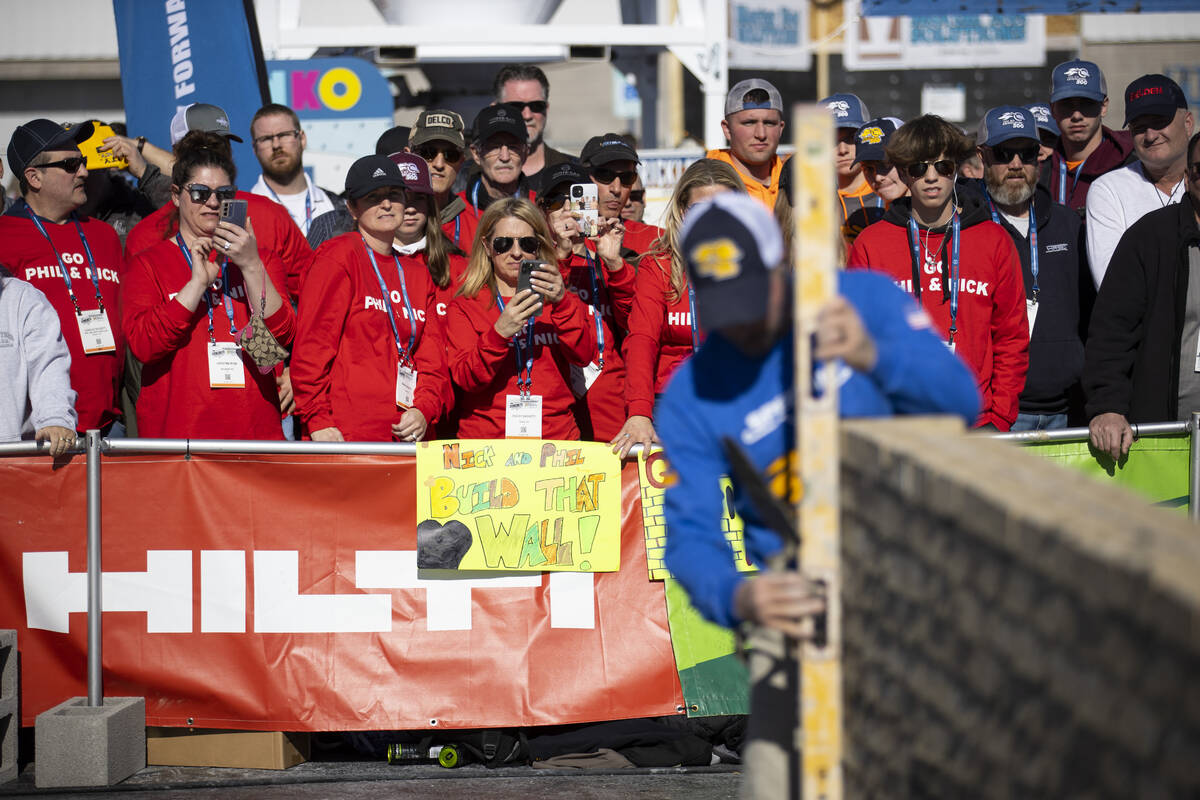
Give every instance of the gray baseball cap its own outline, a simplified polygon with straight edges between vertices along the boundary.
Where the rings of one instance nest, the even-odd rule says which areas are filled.
[[[725,105],[725,116],[745,110],[772,109],[782,113],[783,109],[782,99],[780,93],[772,84],[765,80],[757,78],[753,78],[737,83],[728,93]],[[765,91],[768,97],[768,103],[747,103],[744,99],[746,94],[754,90]]]
[[[201,131],[219,134],[238,142],[243,142],[242,138],[232,133],[227,112],[218,106],[204,103],[194,103],[178,110],[170,122],[171,145],[178,143],[190,131]]]

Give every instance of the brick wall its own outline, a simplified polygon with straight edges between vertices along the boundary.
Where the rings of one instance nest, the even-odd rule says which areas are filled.
[[[1038,459],[1010,444],[961,434],[943,420],[847,422],[842,433],[843,626],[846,718],[846,798],[1112,798],[1148,800],[1200,797],[1200,532],[1178,513],[1152,508],[1133,495]]]

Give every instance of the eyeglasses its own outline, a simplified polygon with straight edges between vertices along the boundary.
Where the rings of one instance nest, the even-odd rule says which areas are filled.
[[[274,146],[277,139],[280,144],[287,144],[297,139],[302,131],[296,130],[289,130],[269,135],[265,135],[253,138],[253,142],[255,146],[260,146],[268,144]]]
[[[567,203],[568,199],[567,195],[563,194],[557,194],[553,195],[546,195],[539,197],[538,202],[541,207],[546,211],[556,211],[560,209]]]
[[[437,157],[440,153],[447,163],[456,163],[462,160],[464,156],[463,151],[458,148],[448,144],[424,144],[419,146],[414,150],[415,154],[427,162],[432,163]]]
[[[523,253],[534,255],[538,254],[539,250],[539,242],[536,236],[525,236],[517,238],[505,236],[493,238],[491,243],[493,251],[497,254],[503,254],[512,249],[515,242]]]
[[[61,160],[33,166],[40,169],[49,168],[60,168],[71,174],[78,172],[81,167],[85,164],[87,158],[80,156],[75,156]]]
[[[1025,146],[1008,146],[1003,144],[992,147],[992,154],[996,162],[1000,164],[1009,164],[1014,157],[1018,157],[1023,164],[1036,164],[1039,153],[1039,146],[1035,145]]]
[[[630,202],[640,203],[644,202],[645,196],[645,189],[639,190],[631,190],[629,198]]]
[[[618,172],[605,167],[596,167],[591,170],[591,175],[596,182],[600,184],[610,184],[613,180],[618,178],[623,186],[631,186],[637,181],[638,175],[634,170]]]
[[[944,177],[950,177],[956,172],[956,165],[954,161],[949,159],[944,159],[934,162],[918,162],[907,165],[906,170],[907,174],[914,179],[921,178],[925,176],[930,166],[934,168],[938,174]]]
[[[878,175],[887,175],[896,167],[892,164],[885,161],[865,161],[860,163],[862,164],[863,173],[872,173]]]
[[[546,112],[548,105],[547,101],[541,100],[524,102],[520,101],[508,101],[506,105],[514,106],[522,111],[527,108],[534,114],[543,114]]]
[[[184,187],[187,191],[192,202],[199,204],[206,204],[215,191],[218,200],[231,200],[236,198],[237,191],[237,187],[233,185],[228,185],[215,188],[215,189],[202,184],[197,184],[193,183]]]

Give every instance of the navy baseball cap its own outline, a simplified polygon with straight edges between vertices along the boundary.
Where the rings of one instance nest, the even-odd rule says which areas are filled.
[[[573,184],[591,183],[591,179],[583,168],[578,165],[568,161],[557,164],[547,169],[541,178],[541,187],[539,191],[539,197],[554,194],[553,189]]]
[[[615,161],[627,160],[641,163],[634,148],[618,134],[609,132],[600,136],[594,136],[587,141],[580,154],[580,162],[587,167],[594,167]]]
[[[1003,105],[988,110],[980,124],[976,139],[976,144],[992,147],[1013,139],[1029,139],[1036,142],[1040,141],[1035,118],[1029,110],[1021,106]]]
[[[1107,87],[1103,73],[1096,63],[1082,60],[1072,60],[1058,65],[1052,70],[1051,93],[1050,102],[1079,97],[1102,102],[1107,96]]]
[[[819,105],[825,106],[833,114],[837,128],[848,128],[859,129],[871,118],[863,101],[854,94],[844,93],[838,93],[825,98],[819,101]]]
[[[856,149],[854,163],[869,161],[886,161],[885,144],[898,127],[892,118],[878,118],[868,122],[859,128],[855,136]]]
[[[473,124],[475,143],[484,143],[492,136],[499,133],[510,133],[522,143],[527,143],[528,135],[521,111],[518,107],[510,104],[498,104],[484,107],[477,115]]]
[[[16,174],[20,175],[35,157],[45,151],[76,149],[79,143],[90,136],[90,126],[82,125],[74,125],[68,130],[58,123],[44,118],[38,118],[19,126],[14,131],[7,149],[7,159],[11,170]]]
[[[1184,109],[1188,107],[1187,99],[1181,87],[1169,77],[1159,74],[1149,74],[1141,77],[1130,83],[1125,92],[1125,126],[1129,125],[1131,121],[1140,116],[1173,117],[1178,109]]]
[[[345,194],[350,199],[355,200],[368,194],[378,188],[385,187],[405,188],[406,184],[399,166],[386,156],[376,155],[369,155],[360,158],[352,164],[347,174],[345,185]]]
[[[1051,114],[1049,105],[1044,103],[1039,103],[1026,106],[1025,108],[1032,114],[1039,129],[1052,133],[1056,136],[1060,136],[1061,132],[1059,127]]]
[[[782,236],[773,215],[759,202],[742,193],[724,192],[693,206],[685,215],[679,241],[693,290],[698,324],[709,330],[755,322],[764,318],[767,306],[770,273],[781,266],[784,255]]]

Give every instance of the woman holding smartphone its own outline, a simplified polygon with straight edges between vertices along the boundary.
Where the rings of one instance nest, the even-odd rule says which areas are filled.
[[[424,262],[416,257],[401,258],[396,249],[396,235],[404,222],[410,202],[401,169],[389,157],[374,155],[359,159],[351,166],[346,179],[347,204],[357,228],[319,246],[301,291],[295,350],[290,368],[298,412],[313,441],[418,441],[445,411],[449,390],[442,339],[434,310],[434,285]]]
[[[295,320],[291,307],[281,299],[286,287],[286,269],[276,254],[259,248],[250,222],[246,228],[221,219],[221,201],[236,198],[236,170],[222,136],[194,131],[178,143],[171,184],[172,214],[178,216],[178,233],[135,256],[122,279],[122,324],[133,355],[144,364],[137,410],[139,435],[154,438],[282,439],[280,402],[274,370],[261,371],[238,345],[239,335],[254,315],[261,315],[268,331],[286,348],[293,339]]]
[[[482,215],[463,283],[448,310],[446,334],[451,377],[458,391],[459,438],[507,438],[580,439],[580,433],[571,409],[575,399],[570,383],[570,366],[587,366],[596,352],[595,332],[583,303],[565,287],[544,217],[529,201],[509,198],[491,203]],[[534,268],[522,262],[540,261]]]

